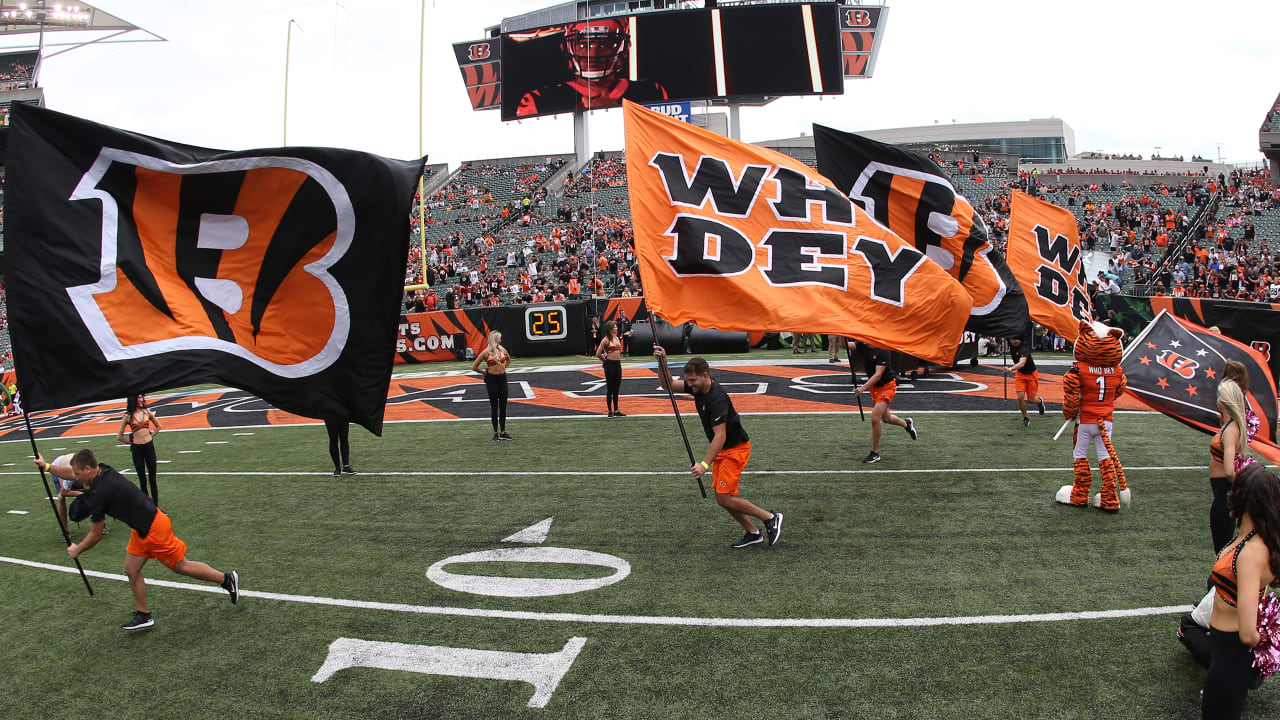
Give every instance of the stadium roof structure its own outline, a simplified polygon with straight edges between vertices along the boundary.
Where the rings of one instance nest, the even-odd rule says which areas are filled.
[[[0,0],[0,51],[34,49],[41,49],[44,59],[88,45],[139,42],[164,42],[165,38],[84,2],[41,0]],[[50,34],[55,34],[53,40],[45,37]],[[51,52],[46,51],[51,48],[61,48]]]

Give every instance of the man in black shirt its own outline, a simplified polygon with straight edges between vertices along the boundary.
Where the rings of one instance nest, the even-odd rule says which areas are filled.
[[[860,341],[858,346],[868,378],[866,382],[856,390],[860,394],[870,389],[874,406],[872,413],[872,450],[862,462],[865,464],[879,462],[881,458],[878,448],[883,422],[904,428],[912,440],[917,440],[918,433],[911,418],[902,419],[890,412],[890,406],[896,393],[897,382],[893,372],[890,368],[890,354],[887,350],[876,348]]]
[[[702,357],[694,357],[684,365],[683,379],[660,376],[663,387],[676,392],[687,392],[692,395],[710,447],[701,461],[693,464],[690,469],[696,479],[711,471],[716,502],[739,522],[747,532],[742,539],[732,544],[732,548],[741,548],[763,542],[764,538],[752,518],[763,520],[770,546],[775,545],[780,538],[783,515],[779,512],[769,512],[738,496],[740,476],[750,456],[750,442],[728,395],[719,384],[710,377],[708,364]],[[660,359],[665,356],[665,349],[659,345],[654,347],[654,356]]]
[[[1043,398],[1038,391],[1038,372],[1030,348],[1023,341],[1021,337],[1010,338],[1010,354],[1014,364],[1004,370],[1015,375],[1015,387],[1018,403],[1022,416],[1022,427],[1029,427],[1030,421],[1027,412],[1027,400],[1032,397],[1037,404],[1039,412],[1042,416],[1045,412],[1045,404]]]
[[[33,463],[60,479],[78,481],[86,488],[69,507],[69,517],[77,522],[86,518],[91,519],[91,530],[80,542],[71,544],[66,552],[73,558],[94,547],[101,539],[105,516],[109,515],[132,528],[125,561],[125,569],[135,600],[136,612],[132,619],[120,627],[125,630],[135,630],[153,626],[154,622],[148,608],[145,581],[141,571],[148,558],[156,558],[167,567],[180,574],[218,584],[229,592],[233,605],[239,598],[238,575],[235,571],[223,573],[202,562],[186,560],[186,544],[174,535],[169,518],[139,488],[123,478],[116,470],[105,464],[99,464],[92,451],[83,448],[72,456],[69,465],[47,463],[38,453]]]

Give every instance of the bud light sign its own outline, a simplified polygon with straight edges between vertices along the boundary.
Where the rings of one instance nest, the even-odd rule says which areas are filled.
[[[672,102],[646,105],[646,107],[657,112],[685,122],[692,122],[692,115],[691,102]]]

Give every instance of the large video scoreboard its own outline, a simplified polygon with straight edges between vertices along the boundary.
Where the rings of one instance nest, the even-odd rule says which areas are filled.
[[[474,110],[500,109],[505,120],[619,106],[624,98],[647,104],[669,101],[758,99],[764,97],[842,94],[845,78],[871,77],[888,11],[885,6],[854,6],[831,2],[750,5],[615,15],[505,33],[497,37],[453,45]]]

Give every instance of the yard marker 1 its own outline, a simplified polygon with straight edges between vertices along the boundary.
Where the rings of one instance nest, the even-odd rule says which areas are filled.
[[[38,468],[51,506],[61,530],[65,542],[69,547],[71,543],[69,531],[58,512],[54,497],[46,477],[44,468]],[[36,444],[27,412],[23,410],[23,417],[34,454],[39,457],[39,452]],[[73,558],[76,566],[90,596],[95,594],[78,558]]]
[[[670,387],[670,375],[665,354],[659,358],[659,371],[667,379],[663,384],[666,388],[684,443],[691,467],[695,464],[694,458],[684,425],[673,393]],[[659,345],[656,333],[655,317],[650,310],[649,315],[649,323],[655,348]],[[707,497],[701,477],[696,479],[703,499]]]

